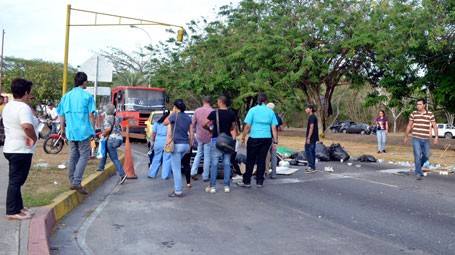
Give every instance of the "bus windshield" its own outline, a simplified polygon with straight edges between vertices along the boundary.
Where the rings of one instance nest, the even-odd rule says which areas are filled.
[[[125,92],[125,111],[139,111],[150,112],[154,110],[162,109],[165,104],[165,100],[164,93],[161,91],[152,90],[132,89],[127,89]]]

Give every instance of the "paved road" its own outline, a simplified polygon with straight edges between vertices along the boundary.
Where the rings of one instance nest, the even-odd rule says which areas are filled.
[[[398,168],[397,166],[374,164],[364,164],[359,168],[341,163],[332,163],[335,173],[320,172],[313,174],[305,174],[301,171],[275,180],[267,180],[263,189],[257,189],[254,185],[251,189],[233,188],[231,193],[225,195],[220,188],[216,194],[204,193],[205,183],[196,180],[193,188],[185,193],[185,198],[167,198],[168,193],[172,192],[172,181],[152,180],[146,178],[146,166],[145,145],[133,144],[138,180],[128,180],[124,186],[116,185],[117,178],[112,178],[94,193],[60,223],[58,231],[51,240],[54,254],[254,254],[455,254],[455,176],[430,176],[419,182],[412,176],[400,176],[379,172],[379,170]],[[320,163],[321,168],[327,164]]]

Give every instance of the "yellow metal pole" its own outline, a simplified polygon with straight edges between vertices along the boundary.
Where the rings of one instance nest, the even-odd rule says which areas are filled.
[[[62,94],[63,96],[66,92],[67,88],[67,81],[68,61],[69,41],[70,20],[71,10],[71,5],[69,4],[68,3],[67,8],[66,24],[65,39],[64,59],[63,70],[63,79]]]

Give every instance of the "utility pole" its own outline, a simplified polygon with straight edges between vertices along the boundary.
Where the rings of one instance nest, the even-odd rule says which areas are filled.
[[[0,94],[2,91],[2,86],[3,70],[3,60],[4,56],[3,58],[4,41],[5,30],[3,28],[2,33],[2,39],[1,50],[0,67]]]

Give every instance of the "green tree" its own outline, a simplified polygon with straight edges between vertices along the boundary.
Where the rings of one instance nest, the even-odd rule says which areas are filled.
[[[352,0],[334,1],[263,0],[259,1],[245,0],[237,7],[225,6],[220,9],[218,20],[210,23],[193,22],[189,24],[189,33],[194,33],[186,48],[177,59],[172,58],[159,69],[154,78],[160,80],[163,86],[169,87],[171,82],[174,90],[185,91],[191,90],[197,95],[209,93],[224,93],[233,99],[234,106],[242,112],[247,111],[254,104],[257,93],[262,91],[267,93],[272,101],[278,102],[286,109],[293,111],[300,109],[305,102],[315,104],[324,130],[328,116],[332,113],[331,100],[336,87],[347,82],[362,85],[366,77],[370,77],[373,69],[371,64],[372,34],[376,32],[369,29],[369,13],[371,9],[369,2]],[[204,26],[202,32],[196,28]]]
[[[3,87],[5,92],[10,92],[10,85],[13,79],[20,77],[32,81],[34,85],[33,86],[32,93],[38,100],[43,102],[47,100],[55,101],[61,99],[63,64],[45,61],[37,59],[31,60],[17,58],[5,57]],[[68,74],[71,78],[76,72],[75,68],[70,68]]]
[[[454,60],[455,42],[454,38],[455,30],[455,21],[454,2],[442,0],[426,0],[416,1],[397,0],[393,1],[382,1],[376,6],[372,15],[372,26],[377,32],[377,43],[374,48],[375,56],[374,64],[380,71],[380,77],[374,84],[386,89],[390,96],[388,98],[390,106],[401,108],[420,97],[425,96],[428,91],[434,103],[434,110],[441,109],[448,113],[455,112],[455,97],[453,89],[455,67]],[[411,100],[402,100],[407,97]]]
[[[142,74],[138,72],[134,72],[124,71],[125,72],[117,73],[115,78],[114,81],[114,85],[121,86],[148,86],[149,84],[149,80]]]

